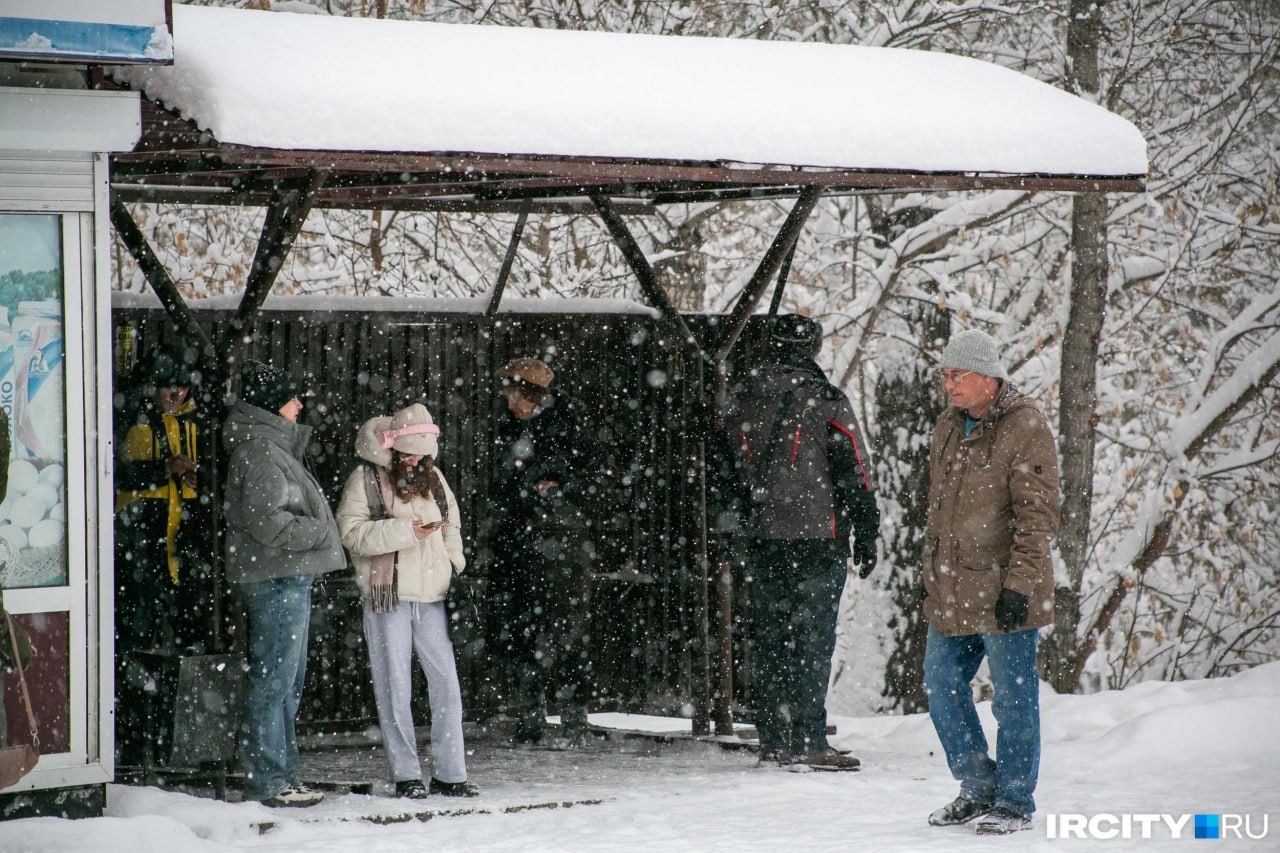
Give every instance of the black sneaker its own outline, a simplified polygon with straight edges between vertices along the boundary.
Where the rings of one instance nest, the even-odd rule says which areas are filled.
[[[585,732],[578,732],[574,733],[565,733],[553,739],[550,744],[551,749],[558,751],[568,751],[581,750],[586,748],[588,744],[587,736]]]
[[[428,797],[428,792],[421,780],[417,779],[395,781],[395,790],[396,796],[400,798],[417,799],[424,799]]]
[[[271,797],[261,800],[262,804],[271,808],[294,807],[309,807],[319,804],[324,798],[324,794],[300,784],[286,787]]]
[[[479,790],[475,785],[467,781],[455,782],[444,782],[432,776],[429,785],[429,794],[456,797],[479,797]]]
[[[854,756],[843,753],[831,747],[803,754],[795,759],[795,763],[803,765],[815,770],[828,771],[855,771],[860,769],[860,760]]]
[[[786,747],[780,746],[765,746],[760,749],[758,765],[775,765],[782,766],[789,765],[792,761],[792,757],[790,752]]]
[[[981,835],[1003,835],[1030,829],[1033,821],[1029,818],[1004,807],[998,807],[989,812],[977,825],[976,832]]]
[[[944,826],[957,825],[966,823],[991,812],[993,807],[992,803],[970,799],[962,795],[957,797],[949,804],[931,813],[928,819],[929,824],[935,826]]]

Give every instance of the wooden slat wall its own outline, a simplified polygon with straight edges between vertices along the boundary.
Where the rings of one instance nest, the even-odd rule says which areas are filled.
[[[593,707],[676,714],[692,695],[689,651],[696,610],[691,544],[697,501],[688,477],[688,411],[701,392],[684,371],[691,365],[660,322],[641,315],[501,315],[494,323],[474,315],[264,311],[254,326],[246,355],[284,365],[311,394],[303,420],[314,426],[312,467],[334,501],[355,461],[352,442],[363,420],[418,400],[426,404],[442,429],[440,464],[458,496],[466,541],[474,549],[479,522],[486,516],[489,444],[503,405],[492,380],[493,371],[508,358],[527,355],[546,357],[557,370],[559,387],[587,404],[623,472],[603,527],[599,574],[629,570],[652,576],[653,583],[598,579],[594,587],[592,648],[601,698]],[[354,582],[344,573],[331,576],[316,599],[303,720],[328,729],[359,724],[375,717]],[[112,314],[118,340],[133,337],[136,353],[169,339],[173,330],[160,310],[119,308]],[[494,684],[492,660],[463,661],[464,702],[469,719],[493,713],[501,685]],[[224,333],[229,312],[196,311],[202,322],[216,337]],[[233,646],[237,608],[224,588],[209,592],[225,598]],[[419,690],[421,719],[427,719],[425,690]],[[482,562],[470,570],[483,579]],[[205,454],[217,451],[205,440]]]

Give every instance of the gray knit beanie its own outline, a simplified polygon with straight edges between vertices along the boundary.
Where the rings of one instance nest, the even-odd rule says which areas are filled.
[[[1003,380],[1008,378],[1000,359],[996,342],[989,334],[977,329],[967,329],[956,334],[951,337],[940,359],[939,367],[965,370]]]

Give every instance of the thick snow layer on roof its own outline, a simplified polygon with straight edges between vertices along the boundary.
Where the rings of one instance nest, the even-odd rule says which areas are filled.
[[[174,5],[174,65],[115,69],[113,75],[193,120],[222,142],[267,148],[349,151],[465,152],[689,160],[926,172],[978,172],[1105,176],[1146,175],[1146,144],[1136,127],[1113,113],[1025,75],[982,61],[934,52],[854,46],[439,24]]]

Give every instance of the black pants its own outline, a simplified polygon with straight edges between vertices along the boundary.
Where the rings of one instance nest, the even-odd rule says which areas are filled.
[[[827,748],[825,702],[834,649],[837,613],[846,575],[845,558],[823,543],[770,541],[752,549],[746,560],[752,582],[750,608],[754,631],[752,682],[757,710],[756,720],[761,747],[780,747],[798,755]]]
[[[495,556],[492,575],[495,622],[491,631],[495,647],[505,659],[511,687],[506,708],[518,718],[517,739],[532,742],[540,740],[548,699],[561,718],[563,732],[571,738],[585,731],[588,700],[592,690],[589,652],[589,579],[594,553],[589,543],[574,531],[555,531],[525,537],[519,548],[505,548]]]
[[[172,583],[167,560],[168,500],[141,498],[117,513],[115,528],[115,615],[116,707],[118,758],[122,764],[140,765],[143,746],[152,731],[148,711],[154,698],[146,685],[155,675],[144,670],[133,653],[148,651],[177,652],[209,640],[205,617],[210,609],[200,601],[209,569],[208,549],[191,532],[200,526],[186,527],[193,519],[185,517],[178,536],[179,584]]]

